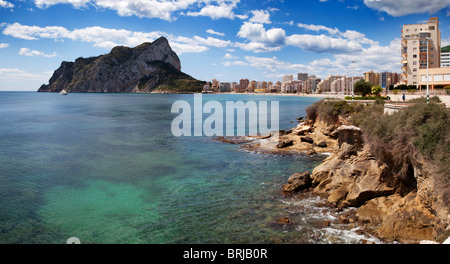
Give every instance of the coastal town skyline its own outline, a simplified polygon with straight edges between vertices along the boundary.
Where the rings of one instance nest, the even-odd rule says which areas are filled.
[[[235,82],[241,79],[262,80],[275,83],[287,75],[302,72],[324,79],[331,75],[360,76],[369,71],[380,72],[401,72],[401,29],[404,24],[423,23],[431,17],[438,17],[442,38],[442,46],[449,44],[450,22],[449,1],[427,1],[417,0],[404,3],[400,1],[339,1],[335,0],[293,1],[270,0],[261,2],[233,0],[207,0],[160,1],[146,0],[140,5],[125,0],[121,6],[112,1],[85,0],[81,1],[70,0],[58,1],[49,0],[21,1],[0,0],[0,64],[0,90],[23,90],[36,91],[41,84],[48,83],[50,77],[63,61],[73,61],[79,57],[90,57],[108,53],[114,46],[121,45],[133,47],[165,35],[173,49],[180,57],[183,71],[197,79],[209,81],[216,79],[226,82]]]

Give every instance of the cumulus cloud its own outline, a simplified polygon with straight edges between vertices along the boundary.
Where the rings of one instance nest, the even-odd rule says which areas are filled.
[[[27,48],[21,48],[18,54],[20,55],[29,56],[47,57],[48,58],[57,56],[57,54],[58,53],[54,52],[51,54],[46,54],[43,52],[35,50],[31,50]]]
[[[276,51],[280,50],[283,46],[294,46],[310,52],[338,54],[343,53],[356,52],[363,49],[363,44],[375,44],[375,42],[369,39],[362,33],[355,31],[348,30],[344,32],[339,31],[337,28],[333,29],[319,25],[310,25],[300,24],[301,27],[314,31],[326,31],[331,35],[319,34],[321,35],[303,34],[296,34],[287,36],[285,31],[281,28],[273,28],[266,30],[263,24],[259,23],[245,22],[241,27],[237,35],[239,37],[247,39],[250,42],[236,43],[234,45],[246,51],[252,51],[256,53]]]
[[[236,4],[240,1],[225,1],[217,5],[215,5],[209,4],[203,7],[200,11],[196,12],[192,12],[192,11],[187,12],[187,16],[204,16],[209,17],[215,20],[223,18],[233,19],[237,17],[233,10],[238,5]],[[239,18],[243,18],[241,17],[239,16]]]
[[[251,42],[247,43],[235,43],[235,45],[245,50],[251,50],[255,52],[262,52],[275,51],[280,50],[285,43],[286,35],[285,31],[280,28],[274,28],[267,30],[264,28],[263,24],[257,23],[248,22],[244,22],[239,31],[237,35],[239,37],[248,39]]]
[[[226,41],[211,37],[204,38],[197,36],[191,38],[179,36],[174,36],[161,31],[145,32],[132,31],[121,29],[113,29],[96,26],[73,30],[69,30],[63,27],[55,26],[49,26],[43,27],[22,25],[17,22],[12,24],[7,24],[5,29],[3,30],[3,34],[22,39],[31,40],[44,39],[46,38],[60,41],[66,39],[70,39],[74,41],[81,41],[91,43],[96,47],[108,49],[121,45],[133,47],[145,42],[151,42],[164,35],[169,41],[172,47],[178,54],[189,53],[197,53],[207,51],[209,47],[224,48],[228,47],[232,42]]]
[[[336,28],[333,29],[322,25],[318,25],[308,24],[298,23],[297,26],[301,28],[308,29],[306,30],[319,31],[326,31],[331,34],[335,34],[339,33],[339,30]]]
[[[251,22],[267,24],[271,24],[270,18],[270,14],[268,11],[262,10],[254,10],[250,12],[254,15],[251,17],[249,21]]]
[[[4,0],[0,0],[0,7],[4,8],[8,8],[10,9],[14,7],[14,4],[13,4],[9,2]]]
[[[388,46],[383,46],[376,42],[372,42],[372,44],[366,47],[362,46],[359,51],[335,54],[328,58],[324,58],[313,60],[305,64],[297,64],[283,61],[275,57],[267,57],[245,56],[245,61],[228,61],[223,63],[224,66],[240,66],[253,67],[263,71],[264,75],[271,78],[279,78],[286,74],[291,74],[299,72],[308,72],[324,78],[332,74],[351,75],[352,69],[355,75],[361,75],[365,72],[372,70],[378,72],[387,71],[398,72],[400,68],[401,57],[400,52],[401,43],[400,39],[393,39]]]
[[[358,51],[362,50],[362,46],[358,42],[345,39],[341,38],[334,38],[324,35],[293,35],[288,37],[286,42],[289,45],[301,48],[306,51],[310,51],[318,53],[333,53],[331,54],[340,53],[345,53]]]
[[[450,0],[409,0],[407,1],[401,0],[377,1],[371,0],[364,0],[364,4],[369,7],[373,9],[385,12],[392,16],[396,17],[403,16],[411,14],[415,14],[426,13],[432,14],[442,9],[446,8],[450,6]]]
[[[91,5],[95,6],[97,8],[103,8],[116,11],[119,16],[134,16],[152,18],[157,18],[169,21],[175,20],[177,14],[183,14],[184,9],[190,11],[186,14],[189,16],[207,16],[214,19],[225,18],[235,19],[235,17],[242,18],[242,16],[234,14],[233,10],[241,0],[138,0],[140,1],[132,0],[53,0],[35,0],[35,5],[39,8],[45,8],[59,4],[70,4],[76,8],[85,8]],[[191,11],[192,9],[198,10],[200,11]]]
[[[0,43],[0,48],[5,48],[9,47],[9,44],[5,43]]]
[[[212,35],[225,36],[225,33],[217,32],[211,29],[206,30],[207,33]]]

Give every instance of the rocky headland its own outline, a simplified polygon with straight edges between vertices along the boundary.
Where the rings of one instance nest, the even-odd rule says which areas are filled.
[[[360,107],[352,105],[352,111],[343,111],[340,107],[349,107],[345,104],[339,103],[338,108],[334,105],[331,112],[332,117],[309,112],[306,121],[299,117],[299,124],[291,130],[273,133],[264,137],[254,138],[248,137],[243,141],[227,142],[240,144],[241,148],[262,153],[289,155],[296,154],[306,155],[328,153],[328,157],[311,172],[301,172],[291,175],[282,189],[282,193],[287,196],[303,195],[309,193],[318,195],[326,199],[327,206],[339,211],[351,212],[339,216],[339,223],[352,223],[365,228],[372,234],[387,242],[416,243],[423,241],[436,241],[441,243],[450,236],[450,221],[448,197],[448,188],[442,186],[441,177],[448,177],[449,171],[439,172],[431,159],[416,153],[409,153],[398,164],[380,156],[380,151],[374,144],[370,144],[364,129],[354,125],[354,116],[351,112]],[[393,144],[385,149],[401,148]],[[226,137],[218,140],[226,142]],[[444,151],[445,159],[449,156]],[[448,151],[448,138],[446,147]]]
[[[84,58],[79,58],[72,62],[62,62],[60,67],[54,72],[47,85],[42,85],[37,92],[59,92],[63,90],[74,93],[150,93],[154,92],[165,93],[192,93],[201,92],[205,83],[197,80],[181,71],[181,65],[180,60],[176,53],[172,50],[167,39],[162,37],[151,43],[144,43],[134,48],[119,46],[112,49],[110,53],[96,57]]]

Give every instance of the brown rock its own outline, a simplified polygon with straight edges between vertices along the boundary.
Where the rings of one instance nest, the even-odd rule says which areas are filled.
[[[297,192],[306,189],[310,187],[312,182],[309,172],[306,172],[302,173],[296,173],[290,176],[288,180],[288,184],[284,185],[282,191],[285,195],[292,195]]]
[[[304,142],[312,144],[314,143],[314,141],[311,137],[307,136],[305,137],[301,137],[301,142]]]
[[[285,140],[287,141],[282,141],[277,144],[277,148],[285,148],[291,146],[295,145],[294,144],[293,140]]]
[[[313,224],[314,227],[317,228],[326,228],[330,226],[331,225],[331,221],[325,220],[324,221],[320,221]]]
[[[339,189],[330,194],[327,199],[327,202],[334,206],[337,206],[341,201],[345,200],[346,197],[348,193],[348,190],[344,188],[340,189]]]
[[[317,146],[321,148],[326,148],[327,147],[327,143],[324,141],[322,142],[320,142]]]
[[[284,225],[291,224],[293,223],[291,219],[287,217],[283,217],[285,218],[282,218],[276,221],[277,224],[282,224]]]

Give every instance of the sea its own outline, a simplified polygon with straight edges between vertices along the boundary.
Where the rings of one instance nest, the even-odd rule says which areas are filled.
[[[326,156],[289,155],[285,156],[255,153],[243,150],[238,145],[219,142],[212,137],[175,137],[171,131],[171,125],[177,114],[172,113],[171,106],[178,101],[194,102],[194,95],[155,94],[71,94],[64,96],[54,93],[20,92],[0,92],[0,244],[65,244],[69,238],[77,238],[83,244],[237,244],[358,243],[362,240],[378,243],[378,239],[363,234],[355,227],[344,226],[336,223],[336,213],[331,209],[320,205],[324,200],[311,194],[298,197],[284,197],[280,191],[290,175],[297,172],[312,171]],[[279,101],[279,129],[289,129],[297,125],[296,118],[305,117],[305,109],[320,98],[311,97],[229,94],[225,95],[203,95],[203,101],[216,101],[224,104],[228,101]],[[279,220],[289,218],[288,224]]]

